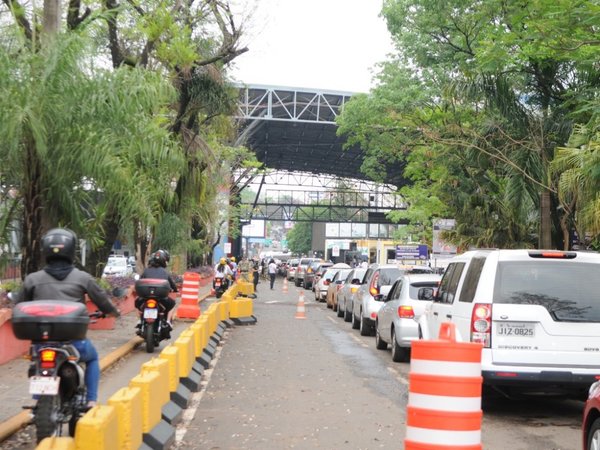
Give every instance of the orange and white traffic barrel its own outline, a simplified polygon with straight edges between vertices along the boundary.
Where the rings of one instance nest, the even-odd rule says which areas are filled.
[[[200,275],[194,272],[185,272],[183,276],[183,282],[181,290],[181,302],[177,309],[176,314],[177,318],[182,318],[197,319],[201,314],[200,308],[198,303],[199,299]]]
[[[411,342],[411,358],[409,380],[409,394],[407,410],[407,423],[405,443],[405,450],[481,450],[481,426],[483,414],[481,408],[481,392],[482,388],[481,361],[482,343],[456,342],[455,335],[455,325],[451,323],[443,323],[440,328],[439,340],[420,340]]]

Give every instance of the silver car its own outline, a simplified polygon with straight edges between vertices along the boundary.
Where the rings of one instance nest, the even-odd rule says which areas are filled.
[[[433,299],[434,292],[438,287],[442,276],[431,274],[405,274],[396,281],[384,299],[384,304],[379,311],[376,321],[376,336],[375,340],[377,349],[384,350],[391,344],[392,350],[392,361],[397,362],[408,361],[411,342],[419,339],[419,333],[418,320]]]
[[[315,301],[325,301],[327,297],[328,286],[335,275],[339,270],[346,268],[350,268],[350,266],[346,264],[342,263],[338,263],[326,268],[318,282],[315,285],[314,289],[315,297]]]
[[[350,322],[352,317],[352,307],[355,294],[358,290],[360,286],[364,281],[367,268],[355,268],[349,273],[343,286],[338,293],[338,317],[344,317],[345,322]]]
[[[381,293],[382,288],[389,287],[402,275],[403,271],[395,264],[373,264],[368,268],[364,282],[356,293],[355,301],[353,302],[352,317],[352,329],[359,329],[362,336],[374,335],[375,323],[379,311],[383,304]]]

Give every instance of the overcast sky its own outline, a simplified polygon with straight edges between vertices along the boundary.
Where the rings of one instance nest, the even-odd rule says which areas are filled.
[[[367,92],[373,86],[372,77],[375,64],[384,60],[393,48],[384,20],[379,15],[382,1],[376,0],[246,0],[256,9],[246,25],[246,35],[242,42],[250,49],[247,53],[235,59],[235,64],[230,75],[237,81],[248,84],[261,84],[355,92]]]

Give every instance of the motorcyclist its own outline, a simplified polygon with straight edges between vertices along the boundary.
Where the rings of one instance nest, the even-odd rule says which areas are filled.
[[[149,267],[146,268],[141,275],[140,278],[146,278],[163,279],[168,281],[173,292],[178,292],[176,284],[166,269],[168,254],[165,250],[158,250],[151,255],[149,262]],[[158,300],[164,308],[167,315],[166,321],[170,329],[172,329],[172,317],[174,313],[174,308],[176,304],[176,301],[167,296]],[[138,298],[135,303],[136,309],[140,310],[144,303],[144,299]]]
[[[91,275],[74,267],[74,262],[77,243],[77,236],[69,229],[55,228],[48,231],[42,238],[42,252],[47,264],[42,270],[27,275],[23,283],[23,289],[16,295],[15,302],[42,300],[61,300],[85,303],[85,294],[87,294],[93,303],[105,314],[119,317],[120,313],[110,300],[108,296]],[[95,406],[97,400],[100,371],[97,351],[89,339],[71,341],[80,354],[80,360],[86,364],[84,380],[87,387],[87,397],[88,407]]]
[[[229,280],[233,277],[233,273],[227,262],[226,257],[221,257],[218,263],[215,267],[215,278],[222,278],[225,288],[229,284]]]

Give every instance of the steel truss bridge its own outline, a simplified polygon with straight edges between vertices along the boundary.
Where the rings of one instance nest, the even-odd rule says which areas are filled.
[[[400,165],[391,166],[385,176],[385,184],[378,184],[369,180],[361,171],[364,156],[362,150],[356,146],[345,148],[345,138],[337,135],[336,119],[353,93],[256,85],[240,87],[240,98],[237,115],[240,132],[236,143],[251,148],[267,170],[264,174],[242,174],[236,181],[239,188],[258,184],[258,192],[252,204],[242,204],[243,222],[254,218],[282,221],[346,222],[389,223],[385,216],[388,211],[406,208],[394,193],[398,186],[405,184]]]

